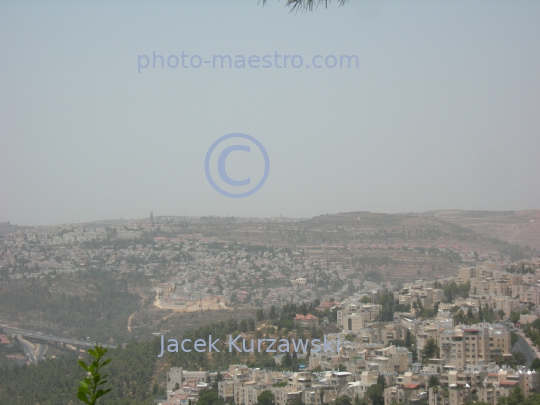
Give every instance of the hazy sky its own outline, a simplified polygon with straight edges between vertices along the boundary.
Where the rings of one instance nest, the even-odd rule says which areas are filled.
[[[25,225],[52,224],[118,218],[138,218],[153,215],[307,216],[358,210],[397,212],[452,208],[492,210],[540,209],[540,1],[352,1],[342,8],[335,5],[308,13],[290,14],[283,1],[269,0],[265,8],[255,0],[143,2],[131,1],[0,1],[0,220]],[[244,133],[254,137],[266,148],[270,163],[267,182],[254,194],[245,198],[229,198],[218,193],[207,181],[204,167],[207,150],[219,138],[230,133]],[[153,52],[162,56],[187,54],[186,64],[212,59],[215,54],[245,55],[301,55],[304,65],[299,68],[214,68],[207,63],[198,68],[162,68],[159,61],[138,73],[138,59]],[[226,171],[234,181],[249,178],[254,185],[265,167],[261,156],[251,144],[251,151],[232,151],[226,160]],[[358,55],[358,68],[307,68],[314,55],[323,55],[316,61],[323,63],[327,55]],[[210,161],[217,168],[217,154]]]

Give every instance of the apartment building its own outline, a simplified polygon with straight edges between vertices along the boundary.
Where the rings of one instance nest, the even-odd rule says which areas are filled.
[[[391,373],[393,372],[400,373],[404,372],[408,369],[413,356],[409,356],[409,351],[405,348],[393,346],[379,349],[374,351],[374,355],[368,360],[366,360],[366,369],[370,371],[377,371],[381,373]]]
[[[462,267],[458,269],[458,273],[456,277],[456,283],[459,284],[464,284],[470,281],[472,277],[476,276],[475,268],[473,267]]]
[[[478,324],[470,327],[461,325],[452,330],[443,330],[440,336],[440,345],[441,359],[443,359],[446,365],[451,365],[463,368],[468,365],[485,364],[495,360],[499,356],[510,355],[510,335],[507,329],[502,326],[492,326],[488,324]]]
[[[527,303],[532,303],[536,305],[540,305],[540,285],[536,284],[532,285],[528,284],[520,284],[518,285],[513,285],[511,288],[511,294],[513,298],[517,298],[520,302]]]
[[[424,308],[433,308],[434,305],[443,301],[444,297],[444,291],[440,289],[435,289],[428,287],[413,286],[408,288],[404,288],[396,295],[400,305],[407,305],[412,306],[414,302],[416,302],[419,300]]]
[[[446,387],[430,387],[428,390],[429,393],[428,398],[428,405],[463,405],[472,400],[472,396],[471,389],[468,384],[461,385],[455,384],[451,384]]]
[[[427,393],[425,389],[425,385],[423,385],[416,383],[411,383],[400,386],[396,386],[385,388],[384,393],[384,404],[389,405],[403,403],[418,404],[423,400],[427,399]]]
[[[343,330],[351,331],[354,333],[358,333],[364,327],[366,323],[373,322],[379,319],[382,311],[382,305],[370,304],[350,303],[344,308],[337,311],[337,323],[341,326]]]
[[[433,339],[440,348],[440,334],[444,329],[438,327],[433,325],[428,325],[428,326],[421,328],[416,335],[417,343],[417,352],[419,361],[422,361],[422,352],[426,344],[429,339]]]
[[[201,383],[206,383],[210,381],[209,371],[189,371],[185,370],[181,367],[172,367],[166,375],[167,381],[167,391],[173,391],[177,385],[180,389],[188,379],[193,380],[193,379]]]
[[[496,405],[500,397],[507,397],[516,386],[519,386],[523,392],[527,397],[536,392],[540,387],[540,374],[534,371],[524,370],[520,370],[516,372],[513,370],[502,369],[495,373],[489,373],[482,384],[477,389],[478,400],[489,404]]]

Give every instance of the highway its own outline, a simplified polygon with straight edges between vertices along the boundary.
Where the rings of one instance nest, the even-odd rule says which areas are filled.
[[[35,365],[38,363],[38,360],[36,356],[35,356],[33,352],[33,348],[30,343],[23,339],[18,340],[20,341],[23,347],[24,352],[26,356],[31,363]]]
[[[49,335],[42,334],[42,333],[23,330],[2,325],[0,325],[0,328],[2,328],[6,334],[19,335],[26,338],[43,342],[56,342],[62,344],[71,345],[76,346],[80,348],[90,348],[94,347],[94,343],[89,342],[85,341],[79,341],[74,339],[70,339]],[[116,348],[116,345],[102,344],[103,348]]]

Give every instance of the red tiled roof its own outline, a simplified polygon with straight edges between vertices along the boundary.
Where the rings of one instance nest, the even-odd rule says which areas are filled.
[[[403,388],[408,389],[415,389],[419,387],[421,385],[416,383],[415,383],[411,383],[409,384],[405,384],[403,387]]]
[[[296,314],[296,318],[295,316],[294,320],[314,320],[318,319],[318,318],[310,314],[305,315],[305,316],[301,314]]]

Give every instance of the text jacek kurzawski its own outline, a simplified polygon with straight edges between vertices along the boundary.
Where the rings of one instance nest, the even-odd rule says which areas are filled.
[[[331,352],[335,353],[339,352],[340,346],[340,339],[328,339],[325,334],[323,340],[319,339],[291,339],[290,341],[286,339],[273,339],[269,338],[261,339],[244,339],[241,334],[234,337],[228,334],[228,340],[225,346],[229,352],[253,352],[282,353],[299,352],[306,353],[310,348],[313,353],[321,352]],[[197,339],[193,341],[190,339],[186,339],[179,341],[175,339],[168,339],[165,344],[165,336],[161,334],[161,352],[157,357],[162,357],[165,351],[172,353],[176,353],[180,351],[187,352],[195,351],[200,353],[207,352],[220,352],[216,346],[220,339],[213,340],[211,334],[207,340],[203,339]],[[260,347],[264,344],[265,347]]]

